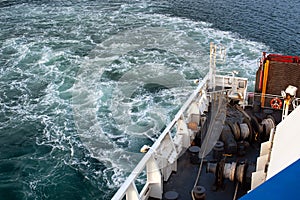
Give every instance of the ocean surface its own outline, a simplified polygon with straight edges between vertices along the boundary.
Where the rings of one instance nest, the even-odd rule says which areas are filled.
[[[217,66],[224,71],[238,70],[240,76],[247,76],[252,90],[257,63],[262,51],[300,55],[300,2],[279,0],[262,1],[252,0],[213,0],[179,0],[110,1],[104,0],[85,1],[75,0],[66,1],[58,0],[16,0],[6,1],[0,0],[0,200],[33,200],[55,199],[73,200],[110,199],[114,193],[143,155],[138,151],[143,144],[151,145],[166,125],[172,118],[194,88],[193,79],[204,77],[208,70],[209,42],[221,43],[227,50],[227,59]]]

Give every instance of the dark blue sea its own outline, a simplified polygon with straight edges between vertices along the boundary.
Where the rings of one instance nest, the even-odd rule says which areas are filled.
[[[249,0],[200,0],[196,1],[188,0],[123,0],[110,1],[106,0],[18,0],[0,0],[0,200],[75,200],[110,199],[142,156],[139,152],[140,147],[145,144],[151,145],[195,87],[192,80],[204,77],[208,70],[209,42],[225,45],[228,57],[218,66],[220,70],[227,71],[238,70],[240,76],[249,77],[250,90],[253,88],[257,63],[262,51],[296,55],[300,54],[300,1],[271,0],[267,1]]]

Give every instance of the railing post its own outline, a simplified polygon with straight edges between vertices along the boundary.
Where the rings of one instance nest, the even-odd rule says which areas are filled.
[[[188,122],[194,122],[198,124],[196,125],[199,125],[200,117],[200,113],[199,108],[197,104],[197,102],[192,102],[187,112],[188,112]]]
[[[162,199],[163,187],[162,180],[162,176],[160,170],[156,161],[153,155],[152,155],[150,159],[148,161],[146,166],[147,172],[147,181],[149,184],[150,192],[149,196],[155,198]]]
[[[139,194],[135,184],[134,183],[133,181],[128,188],[126,192],[126,200],[139,200]]]
[[[182,135],[182,147],[187,148],[189,147],[191,143],[190,139],[190,135],[187,125],[184,120],[180,119],[179,121],[178,119],[177,126],[177,133],[175,134],[179,135],[177,136]],[[180,153],[179,151],[178,153]]]
[[[207,98],[207,95],[205,90],[201,90],[201,94],[200,98],[198,102],[200,115],[204,114],[205,111],[208,111],[209,101]]]
[[[209,77],[209,81],[210,79],[209,85],[209,89],[213,89],[214,91],[215,87],[215,83],[216,67],[216,46],[212,43],[210,43],[210,60]]]

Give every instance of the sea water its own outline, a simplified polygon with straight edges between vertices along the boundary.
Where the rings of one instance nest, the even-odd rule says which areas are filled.
[[[262,51],[292,54],[299,54],[300,38],[299,3],[284,1],[211,1],[205,0],[196,2],[187,0],[157,1],[145,0],[137,1],[65,1],[24,0],[20,1],[0,1],[0,178],[0,200],[17,199],[110,199],[143,155],[138,151],[144,144],[151,145],[176,113],[195,87],[194,80],[203,78],[208,71],[209,61],[209,43],[222,44],[226,49],[226,59],[217,64],[220,70],[229,72],[234,70],[239,71],[239,76],[246,76],[249,80],[250,90],[253,90],[256,68]]]

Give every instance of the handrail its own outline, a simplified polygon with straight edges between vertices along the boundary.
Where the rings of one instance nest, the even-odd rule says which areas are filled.
[[[183,105],[177,113],[174,118],[168,125],[164,130],[157,140],[154,143],[150,149],[143,157],[132,172],[131,173],[112,198],[112,200],[118,200],[122,199],[125,195],[128,189],[134,182],[145,167],[147,163],[155,151],[160,145],[163,140],[173,127],[180,118],[184,112],[188,109],[192,102],[197,96],[201,90],[205,87],[209,77],[207,74],[202,81],[198,84],[198,86]]]

